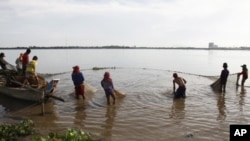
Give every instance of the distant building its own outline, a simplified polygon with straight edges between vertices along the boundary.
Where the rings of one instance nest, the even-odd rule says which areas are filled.
[[[209,42],[209,43],[208,47],[211,48],[218,48],[218,45],[214,44],[213,42]]]
[[[209,42],[208,48],[209,46],[209,48],[213,48],[214,47],[214,43],[213,42]]]

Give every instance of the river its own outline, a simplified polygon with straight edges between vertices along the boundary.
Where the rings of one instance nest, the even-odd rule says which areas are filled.
[[[169,50],[159,49],[155,50],[139,49],[92,49],[44,50],[36,49],[31,52],[30,56],[37,55],[39,63],[36,72],[53,74],[51,78],[59,78],[60,80],[55,95],[64,98],[65,102],[53,100],[45,104],[45,115],[41,117],[41,106],[37,104],[22,102],[1,96],[0,99],[0,117],[2,121],[28,118],[34,120],[36,128],[40,130],[42,135],[46,135],[50,132],[64,132],[69,128],[75,128],[96,134],[105,140],[120,141],[143,141],[147,140],[168,141],[197,140],[208,141],[229,140],[229,125],[234,124],[248,124],[250,119],[249,104],[249,80],[247,80],[245,88],[235,87],[236,77],[235,73],[240,72],[242,64],[247,64],[250,57],[248,51],[196,50]],[[107,106],[104,92],[100,84],[105,71],[109,71],[114,82],[115,88],[125,93],[126,97],[118,99],[115,105]],[[76,100],[72,94],[74,92],[73,85],[71,78],[71,73],[73,65],[79,65],[85,77],[86,93],[86,100]],[[187,98],[174,100],[172,94],[173,88],[172,75],[175,71],[187,80]],[[218,77],[222,69],[222,63],[228,62],[230,74],[226,93],[221,93],[214,91],[210,86]],[[20,52],[24,52],[24,50],[3,50],[6,55],[5,59],[12,64]],[[108,69],[92,70],[93,67],[106,67]]]

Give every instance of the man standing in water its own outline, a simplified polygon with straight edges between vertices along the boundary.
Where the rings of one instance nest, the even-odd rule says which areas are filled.
[[[228,69],[226,68],[228,67],[227,63],[223,63],[223,68],[225,68],[221,71],[220,80],[220,90],[221,92],[225,92],[226,90],[226,86],[227,80],[229,73]]]
[[[186,87],[185,83],[186,85],[186,80],[184,78],[180,77],[178,77],[177,73],[173,73],[174,81],[173,79],[173,84],[174,98],[185,98],[186,96],[185,91],[186,93]],[[175,91],[176,87],[175,88],[175,83],[178,84],[179,87],[178,87],[177,91]]]
[[[85,91],[84,81],[85,79],[83,74],[80,70],[80,67],[77,65],[73,67],[73,71],[71,75],[72,79],[73,82],[75,87],[75,91],[76,99],[79,99],[79,95],[82,95],[83,99],[85,99],[85,95],[84,97]]]
[[[110,76],[110,73],[109,72],[105,72],[104,75],[104,77],[101,82],[101,86],[102,86],[105,92],[106,97],[107,101],[107,104],[110,105],[110,95],[113,99],[113,106],[115,103],[116,98],[115,100],[114,89],[114,87],[113,82]]]
[[[242,75],[241,87],[242,86],[244,86],[245,81],[248,77],[248,70],[246,65],[245,64],[241,66],[242,68],[242,72],[238,73],[237,76],[237,80],[236,85],[239,86],[239,83],[238,83],[240,75]]]

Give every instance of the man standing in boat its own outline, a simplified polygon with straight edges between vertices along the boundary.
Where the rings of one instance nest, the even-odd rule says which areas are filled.
[[[29,47],[23,55],[22,60],[22,75],[25,75],[27,66],[29,62],[29,54],[31,53],[31,49],[30,51]]]
[[[38,86],[39,82],[38,77],[36,71],[36,67],[38,63],[38,57],[37,56],[33,56],[32,61],[29,62],[26,69],[26,77],[31,78],[32,77],[33,79],[34,77],[36,82],[35,82]]]
[[[0,64],[2,69],[5,70],[7,69],[7,66],[6,65],[10,64],[4,59],[5,55],[3,52],[1,53],[0,54]]]
[[[178,76],[177,73],[173,73],[174,80],[173,81],[173,86],[174,98],[185,98],[186,96],[185,91],[186,93],[186,87],[185,83],[186,85],[186,80],[183,78]],[[175,83],[179,85],[177,86],[179,86],[177,90],[176,91]]]

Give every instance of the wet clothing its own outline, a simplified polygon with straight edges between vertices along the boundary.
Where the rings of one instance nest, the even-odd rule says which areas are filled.
[[[102,80],[101,83],[101,85],[105,91],[109,93],[113,93],[114,90],[112,89],[114,89],[112,81],[108,81]]]
[[[183,78],[182,77],[178,77],[178,76],[175,72],[173,76],[174,77],[173,84],[174,98],[185,98],[186,96],[186,92],[185,94],[186,90],[186,86],[185,83],[186,85],[186,80]],[[179,87],[178,88],[175,92],[175,83],[177,83]]]
[[[113,99],[113,105],[115,103],[114,88],[113,83],[111,77],[110,79],[108,75],[106,78],[105,78],[101,81],[101,85],[103,88],[104,89],[107,100],[108,106],[110,103],[110,95]]]
[[[185,91],[186,93],[186,87],[185,86],[182,86],[178,87],[178,88],[174,94],[174,98],[182,98],[180,97],[185,98],[186,96]]]
[[[83,84],[84,80],[84,77],[82,73],[80,72],[76,74],[73,73],[72,76],[72,78],[74,85],[78,85]]]
[[[242,76],[241,84],[243,87],[246,80],[247,78],[248,80],[248,70],[246,66],[247,65],[240,66],[242,67],[242,72],[238,73],[237,76],[237,80],[236,85],[239,86],[238,82],[241,74]]]
[[[245,79],[245,81],[248,77],[248,70],[247,69],[243,70],[240,74],[242,74],[243,79]]]
[[[237,80],[237,84],[240,76],[241,74],[242,76],[242,80],[241,84],[244,85],[245,80],[248,79],[248,69],[247,68],[243,68],[242,72],[238,73]]]
[[[84,99],[84,96],[85,86],[82,84],[78,85],[75,85],[75,90],[76,98],[79,98],[79,95],[82,95]]]
[[[225,92],[226,91],[226,87],[227,79],[229,74],[229,70],[228,72],[227,68],[225,68],[221,71],[220,80],[220,90],[221,92]]]
[[[72,75],[71,75],[73,83],[74,83],[75,89],[76,98],[78,99],[80,94],[81,95],[84,97],[82,98],[86,98],[84,96],[85,93],[84,92],[85,88],[84,83],[84,77],[82,73],[83,72],[78,71],[80,70],[76,70],[74,71],[73,71]]]
[[[221,84],[226,84],[229,73],[230,72],[226,69],[225,69],[221,71],[220,80],[221,78]]]

